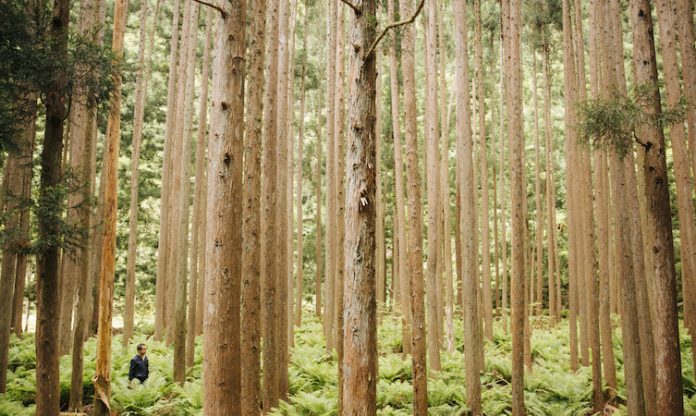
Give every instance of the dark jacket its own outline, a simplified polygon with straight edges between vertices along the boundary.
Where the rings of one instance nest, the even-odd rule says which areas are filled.
[[[136,355],[131,359],[130,364],[129,377],[129,381],[131,381],[135,378],[139,380],[142,384],[149,376],[149,361],[147,356],[143,359],[140,355]]]

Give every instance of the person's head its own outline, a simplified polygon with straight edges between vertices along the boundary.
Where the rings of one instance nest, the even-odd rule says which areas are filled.
[[[137,351],[139,355],[143,356],[145,355],[147,351],[147,347],[146,344],[141,343],[137,345]]]

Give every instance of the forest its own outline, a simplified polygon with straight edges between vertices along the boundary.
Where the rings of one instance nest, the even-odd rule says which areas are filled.
[[[665,416],[696,415],[696,37],[695,0],[0,0],[0,416],[261,416],[497,416]]]

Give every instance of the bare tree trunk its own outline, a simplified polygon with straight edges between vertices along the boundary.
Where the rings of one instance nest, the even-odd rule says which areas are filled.
[[[385,230],[385,206],[383,198],[382,173],[382,100],[381,96],[382,88],[382,83],[381,60],[379,54],[375,54],[375,65],[377,73],[377,77],[375,83],[376,94],[375,99],[375,174],[376,178],[375,191],[376,217],[375,222],[376,232],[375,265],[376,297],[378,305],[386,305],[386,253]]]
[[[526,199],[523,158],[524,140],[522,124],[522,87],[520,59],[521,11],[521,1],[504,1],[504,22],[506,29],[505,34],[507,38],[506,59],[507,63],[506,68],[507,91],[508,137],[510,145],[512,213],[512,283],[511,288],[512,316],[512,411],[516,414],[525,414],[525,409],[523,392],[524,386],[523,380],[524,374],[524,350],[523,345],[525,334],[525,274],[524,249],[525,229],[524,222]]]
[[[376,201],[376,177],[375,173],[376,157],[375,105],[376,87],[376,52],[369,49],[376,34],[376,0],[365,0],[359,3],[360,12],[353,15],[352,45],[360,45],[351,49],[350,62],[349,124],[347,166],[351,167],[347,175],[345,230],[345,308],[342,312],[345,318],[343,338],[343,393],[344,401],[341,415],[376,415],[377,355],[377,328],[375,286],[375,265],[376,243],[375,239]]]
[[[179,36],[180,0],[174,0],[173,8],[172,31],[170,42],[169,70],[168,79],[167,112],[163,161],[160,212],[160,228],[165,231],[159,234],[156,286],[155,321],[155,340],[161,340],[164,335],[167,318],[167,300],[166,296],[169,277],[167,271],[170,263],[169,252],[171,243],[169,239],[170,219],[170,193],[171,187],[170,182],[171,178],[173,141],[173,132],[175,128],[177,89],[177,65],[179,53]]]
[[[277,229],[277,238],[275,242],[275,254],[278,258],[277,269],[277,297],[278,307],[276,320],[277,326],[277,340],[275,353],[278,358],[277,380],[279,397],[282,401],[287,395],[288,355],[288,324],[289,320],[288,305],[292,300],[289,291],[288,281],[292,279],[292,274],[288,272],[288,262],[292,257],[289,252],[288,241],[289,235],[288,206],[292,206],[292,201],[288,199],[288,188],[291,180],[287,174],[289,162],[288,157],[292,135],[288,134],[288,122],[291,112],[288,108],[289,80],[289,44],[290,4],[283,0],[279,6],[279,26],[277,50],[278,56],[278,82],[276,87],[278,92],[277,157],[277,164],[275,168],[278,188],[276,217]]]
[[[198,126],[195,155],[196,159],[195,166],[195,175],[190,257],[190,280],[187,325],[186,366],[193,367],[195,351],[195,339],[198,334],[197,323],[202,316],[203,297],[199,295],[205,271],[205,261],[201,262],[201,253],[204,249],[203,244],[205,232],[205,211],[203,210],[205,194],[204,190],[207,140],[208,87],[210,72],[210,56],[213,15],[212,9],[208,8],[206,12],[206,22],[205,41],[202,61],[201,80],[199,103]]]
[[[344,248],[345,232],[345,177],[346,171],[345,122],[344,83],[345,73],[344,53],[345,45],[344,20],[344,11],[343,7],[338,7],[336,23],[336,56],[335,79],[334,124],[334,132],[335,137],[334,148],[336,166],[335,177],[336,199],[336,233],[335,237],[336,253],[334,266],[336,280],[334,298],[335,307],[334,324],[334,342],[336,346],[338,361],[338,387],[339,391],[338,404],[339,413],[343,408],[343,343],[340,338],[344,327],[344,316],[343,312],[344,300],[345,254]]]
[[[36,125],[37,94],[29,91],[22,99],[21,106],[26,106],[27,118],[22,121],[22,125],[12,141],[18,147],[10,153],[5,165],[6,176],[0,196],[4,203],[5,212],[0,212],[4,218],[1,271],[0,269],[0,393],[6,392],[9,351],[10,328],[17,335],[21,334],[21,321],[24,292],[24,283],[26,272],[26,253],[22,253],[28,248],[28,221],[32,174],[32,156]]]
[[[265,53],[267,79],[265,85],[263,104],[264,116],[264,128],[262,189],[261,221],[263,232],[261,247],[262,302],[264,306],[262,314],[263,364],[263,410],[267,411],[278,404],[279,397],[278,386],[278,357],[275,351],[278,341],[276,328],[279,304],[277,299],[278,281],[278,258],[275,246],[278,235],[276,214],[277,208],[276,195],[278,191],[276,171],[278,138],[278,101],[278,55],[277,51],[279,12],[277,2],[272,2],[267,6],[266,23],[267,27]]]
[[[411,283],[408,272],[407,259],[407,246],[404,192],[403,165],[399,103],[399,89],[396,35],[393,36],[390,48],[390,78],[392,130],[394,149],[395,199],[396,203],[395,211],[396,219],[395,223],[397,240],[397,248],[398,254],[397,258],[399,274],[398,274],[400,294],[397,298],[400,305],[402,316],[402,342],[404,354],[409,354],[411,345],[411,314],[410,301]],[[388,7],[391,20],[397,21],[397,17],[394,0],[389,0]]]
[[[245,416],[259,416],[262,410],[260,345],[261,305],[261,190],[262,168],[261,164],[264,97],[265,32],[266,26],[267,4],[265,0],[252,3],[250,36],[248,54],[248,112],[244,150],[244,181],[243,185],[244,201],[242,235],[243,242],[242,263],[243,267],[241,301],[241,414]]]
[[[234,0],[229,2],[226,13],[221,13],[217,21],[216,33],[210,140],[209,145],[207,224],[206,237],[209,241],[207,245],[206,282],[204,325],[204,365],[204,414],[238,414],[241,406],[240,311],[240,289],[242,266],[242,204],[229,204],[231,200],[243,194],[242,173],[244,118],[244,76],[246,0]]]
[[[436,17],[437,7],[436,0],[429,0],[427,8],[426,20],[424,18],[425,34],[425,44],[426,66],[425,70],[426,84],[425,136],[426,148],[426,169],[428,216],[428,253],[426,285],[428,326],[427,331],[427,344],[430,369],[436,372],[441,370],[439,344],[441,328],[438,324],[438,316],[440,312],[437,307],[437,295],[438,265],[440,252],[439,229],[438,224],[440,219],[438,207],[440,199],[439,158],[438,108],[437,69],[437,22]]]
[[[327,180],[327,233],[326,256],[326,301],[324,319],[324,332],[327,352],[331,352],[334,347],[333,340],[334,331],[333,327],[336,308],[334,299],[335,285],[336,280],[334,263],[336,254],[335,240],[336,220],[336,192],[335,183],[336,161],[334,149],[335,144],[334,125],[335,78],[336,54],[336,49],[330,46],[328,54],[327,77],[327,134],[328,138],[327,147],[327,170],[326,174]],[[327,45],[335,45],[336,33],[335,25],[336,21],[337,2],[331,1],[328,6],[327,27]]]
[[[461,225],[460,229],[462,241],[461,245],[464,277],[463,298],[464,329],[466,334],[464,342],[467,395],[467,404],[474,415],[482,414],[481,401],[480,374],[484,364],[480,362],[482,343],[479,327],[478,285],[476,237],[473,231],[475,227],[475,202],[473,154],[473,141],[471,136],[470,123],[469,90],[468,92],[469,73],[467,59],[467,30],[466,26],[467,16],[466,5],[463,0],[456,0],[453,4],[455,19],[456,73],[457,133],[457,161],[459,197],[458,203],[462,208]]]
[[[131,178],[127,267],[125,303],[124,320],[124,328],[122,340],[123,346],[127,346],[133,334],[135,301],[136,266],[137,252],[137,222],[139,205],[138,201],[139,179],[139,165],[145,107],[147,98],[147,88],[150,75],[151,57],[157,25],[157,16],[159,9],[159,1],[156,5],[152,28],[147,39],[147,21],[148,11],[147,0],[143,0],[141,4],[140,17],[141,23],[139,36],[140,42],[138,56],[138,69],[136,77],[136,100],[135,104],[131,164]]]
[[[295,324],[297,327],[301,326],[302,320],[302,307],[303,285],[304,274],[303,273],[303,212],[302,214],[303,202],[302,183],[303,177],[302,173],[303,165],[304,139],[304,122],[306,98],[305,82],[307,59],[307,11],[305,3],[303,30],[303,57],[301,73],[301,93],[298,141],[297,166],[297,176],[296,180],[297,184],[297,246],[296,281],[295,288],[296,292],[295,319]]]
[[[402,66],[404,90],[404,113],[406,148],[406,164],[408,183],[407,197],[408,201],[409,217],[407,268],[411,284],[410,293],[412,321],[412,335],[413,401],[414,415],[427,415],[427,402],[426,337],[422,255],[422,237],[421,184],[417,151],[417,133],[415,79],[415,30],[413,25],[407,25],[402,30]],[[415,5],[410,1],[400,1],[400,16],[412,16]]]
[[[315,185],[316,203],[315,222],[316,220],[315,239],[315,312],[317,317],[322,318],[322,284],[323,268],[322,253],[323,249],[322,220],[321,210],[322,206],[322,196],[321,192],[322,174],[322,141],[321,137],[322,129],[322,119],[321,114],[322,102],[322,98],[317,98],[316,113],[317,122],[316,127],[316,174]],[[317,97],[321,97],[320,93]]]
[[[285,177],[287,197],[285,207],[287,222],[286,242],[287,250],[286,275],[287,298],[286,305],[286,325],[287,329],[286,340],[289,348],[294,345],[294,310],[293,306],[294,298],[293,289],[294,283],[293,279],[294,273],[294,249],[293,244],[294,228],[293,224],[294,202],[294,168],[295,160],[294,137],[294,108],[295,98],[294,94],[295,86],[294,80],[295,76],[294,66],[295,46],[295,37],[297,17],[297,0],[291,0],[289,10],[287,63],[288,67],[287,78],[287,111],[285,132],[287,139],[287,149],[288,161],[286,165],[287,169]]]
[[[183,385],[185,381],[186,355],[186,333],[187,327],[186,310],[188,266],[188,244],[190,212],[191,128],[192,124],[195,75],[195,64],[199,15],[199,3],[192,2],[189,20],[189,27],[181,51],[185,53],[184,89],[182,91],[184,101],[180,119],[181,129],[176,133],[181,135],[181,162],[177,167],[180,171],[175,181],[179,181],[178,189],[175,193],[175,200],[178,205],[175,215],[176,221],[176,245],[177,254],[173,257],[176,261],[175,288],[175,301],[174,305],[175,323],[171,326],[174,331],[174,355],[173,359],[174,381]]]
[[[100,416],[110,414],[110,389],[112,322],[114,287],[116,232],[118,185],[118,163],[120,140],[120,121],[122,76],[120,72],[116,72],[112,74],[114,89],[110,96],[111,103],[107,125],[106,146],[104,164],[106,185],[105,185],[103,242],[99,283],[99,321],[97,337],[96,372],[94,380],[95,390],[95,415]],[[114,24],[112,44],[115,62],[123,60],[123,52],[125,29],[127,17],[127,0],[118,0],[114,7]]]

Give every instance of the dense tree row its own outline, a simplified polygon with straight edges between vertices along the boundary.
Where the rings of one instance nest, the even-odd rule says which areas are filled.
[[[525,414],[524,377],[534,370],[532,334],[568,320],[569,368],[591,367],[593,411],[618,401],[619,379],[624,379],[628,415],[679,415],[684,413],[679,321],[694,341],[696,330],[696,216],[693,197],[696,168],[696,90],[693,1],[685,0],[576,1],[354,0],[311,1],[179,0],[172,2],[82,0],[78,2],[0,1],[4,81],[0,85],[2,257],[0,272],[0,394],[6,390],[10,333],[20,336],[30,322],[37,335],[37,415],[59,414],[59,356],[72,354],[72,382],[68,409],[78,411],[93,398],[83,397],[84,342],[96,334],[95,415],[109,414],[112,334],[122,318],[124,348],[133,338],[138,321],[154,315],[153,337],[173,347],[173,381],[184,385],[200,335],[203,344],[204,414],[260,415],[287,399],[295,333],[307,309],[320,316],[327,353],[337,356],[339,415],[371,415],[377,412],[378,326],[384,313],[400,315],[403,358],[412,361],[413,414],[428,414],[428,377],[442,370],[441,352],[464,348],[467,404],[472,415],[483,415],[481,375],[496,324],[511,333],[512,413]],[[612,339],[616,325],[621,325],[623,377],[619,377]],[[463,345],[456,345],[455,326],[464,327]]]

